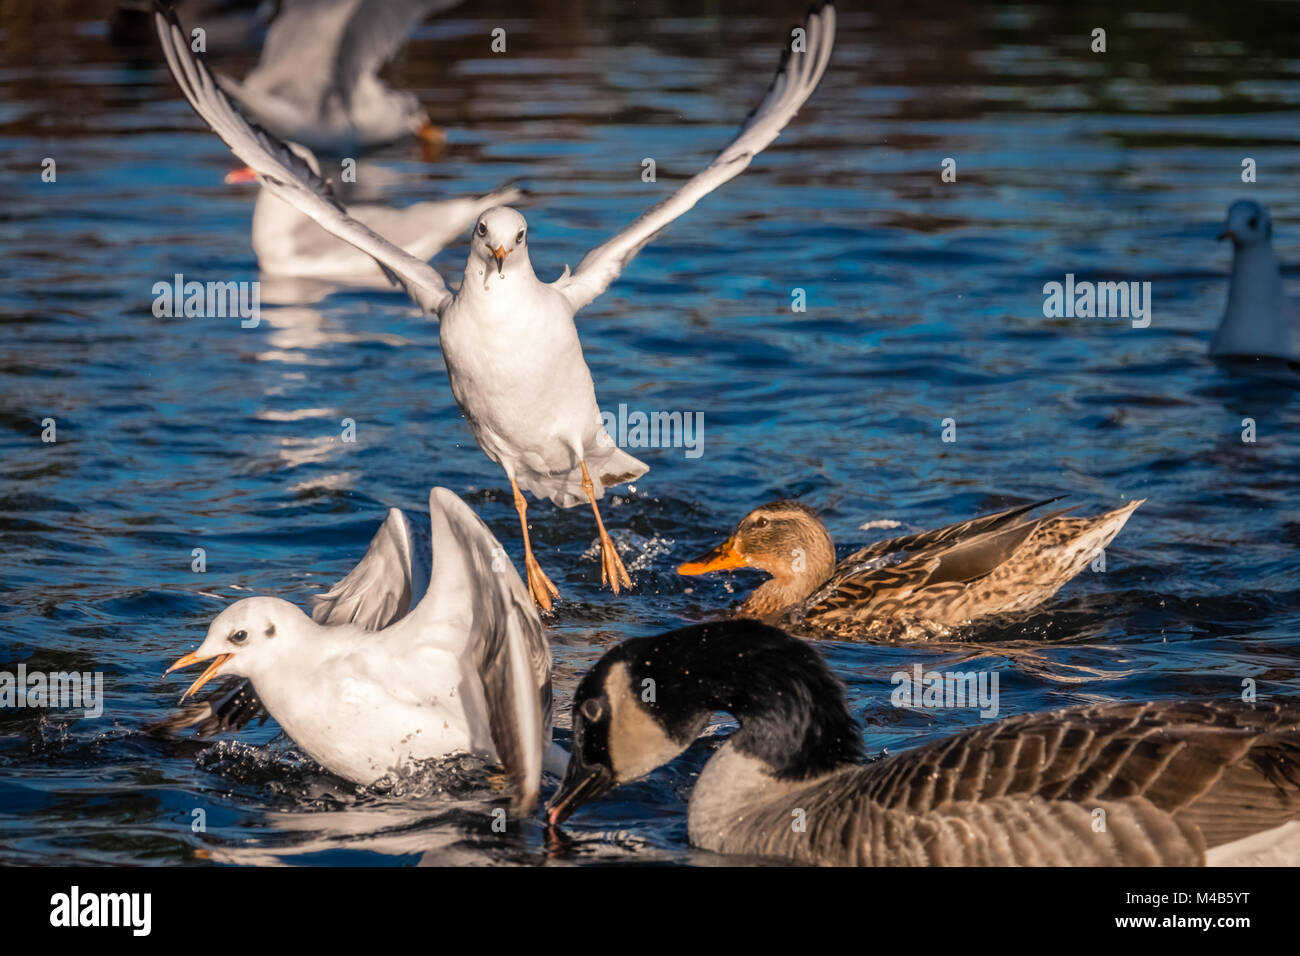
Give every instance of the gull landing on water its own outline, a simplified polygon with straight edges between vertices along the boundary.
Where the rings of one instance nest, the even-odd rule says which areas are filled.
[[[197,724],[202,735],[239,727],[268,712],[303,751],[334,774],[367,786],[416,762],[465,750],[502,763],[513,786],[515,812],[528,812],[536,802],[543,763],[551,743],[551,654],[533,604],[496,538],[466,504],[444,487],[430,492],[430,530],[427,534],[394,508],[356,567],[327,593],[316,598],[312,619],[288,601],[269,597],[248,598],[231,605],[214,619],[200,648],[176,661],[167,672],[205,661],[212,662],[184,693],[186,698],[217,676],[240,677],[158,726],[169,731]]]
[[[1300,363],[1300,304],[1285,295],[1278,259],[1272,247],[1272,222],[1267,209],[1254,201],[1240,200],[1230,206],[1224,227],[1218,238],[1233,240],[1233,254],[1227,306],[1211,347],[1211,354],[1216,358],[1242,357],[1267,357]]]
[[[534,559],[527,529],[524,490],[568,508],[587,500],[595,515],[602,553],[602,581],[616,591],[631,583],[596,506],[606,487],[635,479],[649,470],[647,465],[617,448],[602,426],[593,383],[573,321],[574,314],[601,295],[635,255],[654,236],[710,192],[741,173],[757,153],[773,142],[817,86],[829,62],[835,31],[835,8],[826,5],[807,14],[798,52],[787,38],[781,64],[763,100],[712,164],[584,258],[575,270],[548,284],[537,279],[529,257],[527,223],[517,211],[503,206],[484,213],[476,224],[462,284],[454,294],[437,271],[347,214],[310,169],[278,140],[247,122],[232,106],[201,59],[191,53],[186,34],[171,12],[159,12],[156,25],[170,69],[190,104],[241,160],[260,176],[266,188],[372,258],[426,312],[442,319],[441,344],[453,393],[481,449],[507,473],[523,532],[527,577],[532,596],[544,610],[559,593]]]

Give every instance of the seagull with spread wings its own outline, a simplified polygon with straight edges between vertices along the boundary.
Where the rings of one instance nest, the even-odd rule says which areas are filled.
[[[210,664],[185,693],[186,698],[216,677],[232,677],[213,693],[156,726],[171,731],[195,725],[203,736],[241,728],[254,718],[270,715],[300,748],[331,772],[365,786],[406,769],[411,762],[467,751],[500,761],[513,785],[517,811],[528,811],[536,802],[543,765],[552,753],[550,650],[534,605],[492,532],[457,495],[445,488],[433,488],[429,497],[430,523],[427,531],[398,509],[392,509],[359,564],[326,593],[315,597],[311,619],[291,602],[271,597],[244,598],[215,617],[200,647],[176,661],[169,672],[206,660]]]
[[[461,0],[284,0],[280,12],[271,23],[258,65],[240,81],[221,75],[218,82],[257,122],[280,138],[297,142],[321,153],[341,154],[414,137],[433,145],[445,140],[445,132],[433,124],[413,93],[391,89],[378,77],[379,70],[393,57],[424,18],[457,5]]]
[[[601,295],[643,245],[709,193],[739,174],[779,135],[817,86],[829,62],[835,31],[835,9],[828,5],[812,11],[786,42],[781,64],[765,96],[737,134],[707,168],[582,259],[577,268],[549,284],[537,279],[530,261],[527,224],[521,213],[504,206],[486,211],[476,222],[462,284],[454,294],[432,266],[410,255],[347,214],[298,155],[242,117],[224,95],[203,62],[190,51],[187,36],[173,14],[159,11],[156,24],[169,66],[188,101],[239,158],[256,172],[268,189],[368,255],[428,313],[441,319],[440,340],[454,396],[481,449],[507,473],[523,533],[527,580],[534,599],[546,611],[559,592],[542,571],[531,550],[523,490],[567,508],[587,500],[593,510],[601,543],[602,581],[616,592],[632,584],[603,523],[597,503],[607,487],[633,480],[649,467],[617,447],[602,425],[592,380],[574,324],[574,314]]]

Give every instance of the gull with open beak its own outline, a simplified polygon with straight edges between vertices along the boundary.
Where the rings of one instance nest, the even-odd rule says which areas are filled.
[[[766,95],[733,139],[705,170],[582,259],[577,269],[548,284],[537,279],[530,261],[527,222],[514,208],[498,207],[481,214],[475,226],[463,281],[454,294],[434,268],[398,248],[346,213],[311,170],[281,143],[250,124],[230,105],[173,15],[160,12],[155,21],[172,74],[192,106],[239,157],[262,176],[265,186],[318,222],[323,228],[368,254],[428,313],[441,318],[441,346],[454,396],[481,449],[507,473],[523,534],[528,585],[535,601],[545,610],[559,593],[533,556],[526,518],[525,490],[565,508],[588,502],[594,514],[601,548],[602,581],[616,592],[632,583],[603,523],[597,503],[609,486],[631,481],[648,471],[647,465],[618,448],[602,425],[592,380],[574,324],[574,314],[600,296],[649,240],[709,193],[742,172],[757,153],[772,143],[815,89],[829,62],[835,31],[835,8],[826,6],[810,12],[799,30],[786,35],[782,61]]]
[[[156,727],[170,731],[196,725],[202,735],[240,728],[256,717],[270,715],[304,752],[333,773],[364,786],[403,772],[413,762],[465,751],[502,763],[513,789],[516,812],[528,812],[536,802],[543,763],[551,754],[551,653],[531,599],[493,534],[463,501],[444,487],[430,492],[430,531],[425,533],[399,510],[393,508],[360,563],[328,592],[316,598],[312,619],[288,601],[270,597],[245,598],[230,606],[213,619],[201,647],[175,661],[167,673],[207,661],[208,666],[183,694],[182,702],[218,677],[234,678]]]
[[[241,81],[222,75],[218,81],[252,118],[279,137],[301,143],[319,152],[342,155],[413,137],[429,148],[441,148],[446,132],[435,126],[412,93],[390,89],[377,75],[425,17],[455,7],[461,0],[282,0],[279,12],[270,25],[259,63]]]
[[[372,257],[326,231],[308,216],[267,188],[260,188],[254,208],[252,226],[252,244],[260,272],[275,276],[318,279],[355,284],[389,284],[383,272]],[[427,261],[469,229],[483,212],[496,206],[520,200],[523,194],[514,186],[506,186],[480,196],[428,201],[398,208],[376,203],[357,203],[346,206],[349,215],[416,258]],[[260,177],[247,165],[226,175],[226,184],[258,182]],[[300,144],[286,143],[319,177],[322,170],[314,153]]]

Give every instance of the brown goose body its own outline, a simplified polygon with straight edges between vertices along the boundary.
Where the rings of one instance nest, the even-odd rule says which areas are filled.
[[[562,787],[548,804],[551,824],[561,823],[578,806],[675,758],[702,731],[711,712],[726,711],[740,726],[705,766],[689,800],[689,841],[706,850],[821,865],[1189,865],[1258,862],[1300,864],[1300,702],[1286,699],[1251,705],[1237,700],[1106,703],[1006,718],[870,763],[862,763],[860,733],[847,708],[842,687],[813,646],[757,621],[717,622],[625,642],[602,657],[578,686],[573,703],[574,745]],[[657,689],[651,701],[642,692],[648,685]]]
[[[773,575],[743,602],[736,614],[796,629],[810,628],[853,639],[914,639],[943,636],[954,629],[994,615],[1030,609],[1048,600],[1113,540],[1142,500],[1135,501],[1104,514],[1070,518],[1068,509],[1030,518],[1027,513],[1050,502],[1037,502],[928,531],[878,541],[837,562],[829,533],[812,508],[794,501],[777,501],[757,508],[742,519],[733,535],[715,550],[679,567],[679,573],[694,574],[750,565]]]

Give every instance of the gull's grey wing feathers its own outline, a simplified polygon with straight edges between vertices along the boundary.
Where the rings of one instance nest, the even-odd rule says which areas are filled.
[[[326,98],[335,91],[335,65],[348,28],[363,0],[287,0],[270,24],[257,66],[246,75],[239,87],[251,93],[264,93],[291,103],[306,112],[318,115],[322,112]]]
[[[608,287],[631,259],[656,234],[695,205],[701,198],[741,173],[758,153],[767,147],[791,121],[819,83],[829,61],[834,40],[836,19],[833,5],[811,10],[803,24],[806,42],[805,51],[794,53],[791,39],[787,39],[783,59],[764,99],[746,120],[736,136],[705,170],[693,177],[676,192],[641,215],[625,229],[587,254],[573,273],[562,276],[553,286],[562,292],[575,311],[590,303]]]
[[[155,13],[155,25],[171,72],[192,107],[230,148],[234,154],[256,172],[267,189],[308,216],[333,235],[371,256],[390,279],[402,287],[424,311],[437,316],[453,298],[441,276],[428,264],[412,256],[350,217],[306,163],[274,136],[245,119],[230,102],[203,61],[190,50],[189,39],[173,12],[160,7]]]
[[[455,6],[462,0],[362,0],[353,11],[341,36],[332,70],[334,88],[346,106],[350,106],[351,95],[363,75],[375,75],[405,43],[411,32],[427,17]]]
[[[492,743],[514,787],[514,812],[529,813],[537,801],[545,749],[551,740],[551,659],[549,646],[530,595],[499,542],[468,505],[447,488],[433,488],[429,501],[433,564],[426,598],[402,621],[425,640],[430,635],[463,647],[462,659],[477,672],[482,688]]]
[[[313,596],[312,620],[321,625],[356,624],[373,631],[382,629],[402,618],[422,599],[428,588],[431,569],[431,545],[427,528],[410,520],[400,509],[392,508],[356,567],[325,593]]]

